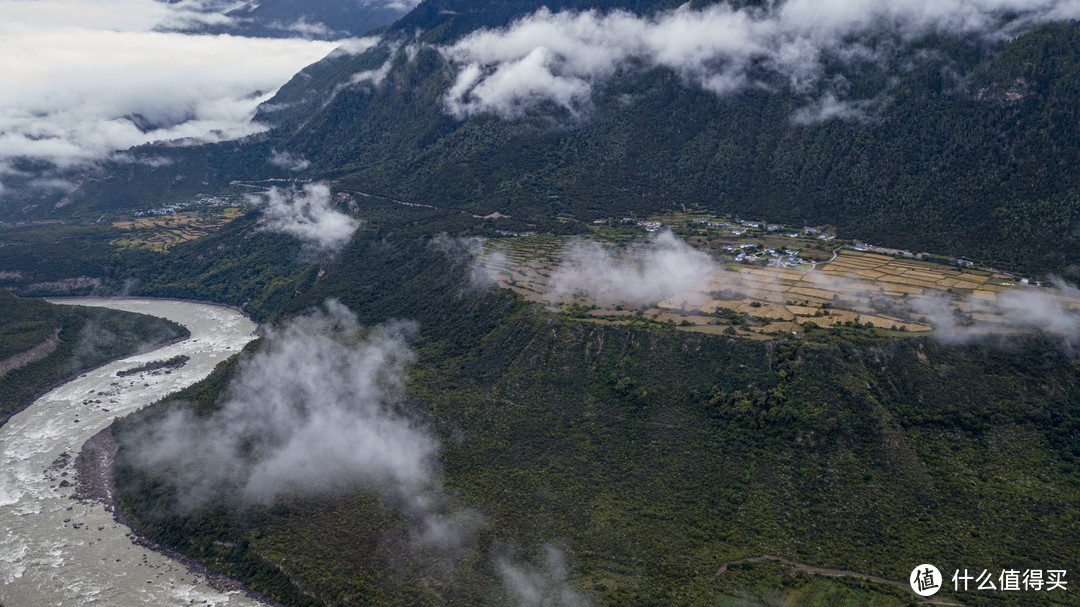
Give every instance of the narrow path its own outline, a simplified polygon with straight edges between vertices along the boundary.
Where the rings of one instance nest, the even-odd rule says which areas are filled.
[[[758,563],[768,561],[778,562],[790,566],[793,572],[802,572],[829,577],[852,577],[894,586],[910,592],[909,584],[868,574],[847,570],[827,568],[794,561],[775,555],[762,555],[723,563],[712,577],[714,580],[727,571],[730,566],[745,563]],[[950,606],[963,607],[962,603],[951,602],[930,598],[920,598],[912,592],[912,599],[923,604],[946,605]]]
[[[828,261],[822,262],[814,262],[810,270],[807,270],[807,273],[811,272],[817,269],[818,265],[825,265],[833,261],[837,258],[839,251],[842,247],[837,247],[833,252],[832,257]]]

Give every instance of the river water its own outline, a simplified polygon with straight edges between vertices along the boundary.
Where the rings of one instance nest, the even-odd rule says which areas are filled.
[[[233,355],[254,338],[255,324],[240,312],[219,306],[170,300],[81,298],[50,300],[56,303],[107,307],[163,317],[188,327],[192,336],[185,341],[100,367],[47,393],[0,428],[0,601],[6,607],[97,605],[110,606],[234,605],[259,605],[240,594],[218,592],[174,560],[132,543],[128,527],[118,524],[102,505],[73,500],[74,462],[83,444],[113,421],[207,376],[217,363]],[[182,368],[167,373],[115,376],[118,371],[183,354],[191,358]]]

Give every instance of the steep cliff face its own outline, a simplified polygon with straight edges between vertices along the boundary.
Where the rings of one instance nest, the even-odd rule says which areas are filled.
[[[45,357],[56,349],[59,344],[59,328],[54,330],[53,334],[40,343],[28,350],[12,356],[0,361],[0,378],[10,371],[14,370],[41,359]]]

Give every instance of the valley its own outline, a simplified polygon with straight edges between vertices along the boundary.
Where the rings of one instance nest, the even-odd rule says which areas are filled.
[[[1080,4],[1064,0],[821,2],[802,0],[427,0],[384,5],[278,0],[235,6],[129,0],[130,7],[74,0],[72,12],[0,5],[2,46],[28,45],[8,66],[17,77],[0,97],[0,412],[11,417],[0,429],[0,599],[5,604],[242,602],[192,583],[191,573],[132,544],[99,507],[71,500],[71,459],[88,435],[114,438],[96,477],[112,476],[116,511],[150,543],[288,607],[590,607],[1079,606],[1080,536],[1080,22]],[[165,320],[49,303],[56,296],[98,296],[100,305],[150,309],[192,324],[192,339]],[[1018,572],[1065,572],[1067,584],[1014,587]],[[948,578],[967,571],[994,575],[962,589]],[[74,56],[49,49],[112,51]],[[34,394],[79,375],[35,402]]]

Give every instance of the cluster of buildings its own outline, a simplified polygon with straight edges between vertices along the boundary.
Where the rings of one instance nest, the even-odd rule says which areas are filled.
[[[691,218],[690,223],[717,229],[725,229],[733,235],[740,236],[752,229],[761,229],[770,232],[778,232],[786,228],[785,226],[763,222],[758,220],[738,220],[734,223],[717,221],[711,216]],[[800,231],[784,232],[783,235],[789,238],[816,238],[820,240],[835,240],[835,235],[824,232],[821,228],[805,227]]]
[[[786,235],[793,238],[798,237],[816,237],[818,240],[829,241],[833,240],[837,237],[833,234],[823,232],[820,228],[810,227],[804,227],[801,233],[796,233],[795,235],[789,234]]]
[[[189,201],[174,203],[148,210],[142,211],[137,211],[132,214],[136,217],[154,215],[173,215],[184,211],[198,208],[211,207],[242,206],[244,203],[242,199],[234,199],[222,197],[204,196],[193,201]]]
[[[711,215],[699,215],[688,219],[691,225],[722,231],[736,237],[745,235],[752,230],[764,230],[770,232],[779,232],[785,237],[793,239],[801,238],[825,241],[833,241],[838,237],[820,227],[804,227],[800,230],[784,231],[792,229],[778,224],[772,224],[757,220],[744,220],[722,221]],[[757,244],[743,243],[735,245],[726,245],[722,247],[725,252],[734,256],[735,261],[752,264],[764,261],[771,267],[789,268],[813,266],[817,263],[799,257],[799,251],[788,248],[775,248]],[[861,242],[854,242],[843,246],[857,251],[883,254],[914,259],[923,259],[924,255],[905,250],[888,248]],[[662,228],[662,222],[657,220],[639,220],[625,216],[620,223],[640,226],[649,232],[656,232]],[[966,268],[976,268],[978,263],[962,257],[955,260],[956,265]],[[1017,281],[1021,284],[1040,284],[1025,278]],[[602,224],[608,221],[597,219],[593,224]],[[1011,277],[1008,272],[995,271]]]
[[[745,263],[754,263],[766,260],[767,266],[785,268],[802,266],[813,263],[799,257],[799,251],[786,248],[782,250],[771,247],[763,247],[757,244],[744,243],[737,245],[727,245],[723,246],[724,251],[735,256],[735,261]]]

